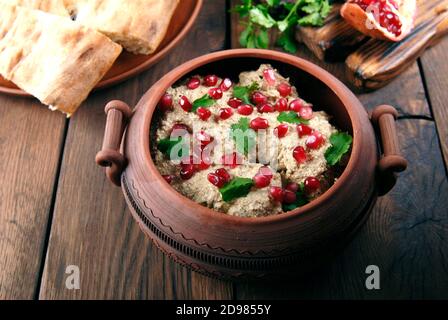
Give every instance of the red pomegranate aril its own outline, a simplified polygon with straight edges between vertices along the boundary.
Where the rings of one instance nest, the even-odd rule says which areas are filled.
[[[316,130],[307,138],[306,142],[306,146],[311,149],[318,149],[322,146],[325,141],[324,137],[317,131]]]
[[[283,112],[288,110],[288,103],[287,99],[283,98],[281,98],[276,102],[275,106],[275,110],[279,112]]]
[[[303,124],[299,124],[298,126],[297,124],[297,131],[300,138],[304,136],[310,135],[313,131],[313,129],[307,125]]]
[[[272,171],[269,167],[265,166],[264,166],[259,169],[258,174],[261,175],[268,177],[270,179],[274,178],[273,177],[273,173]]]
[[[184,180],[188,180],[194,175],[195,171],[194,165],[192,164],[185,164],[187,165],[183,165],[180,172],[180,177]]]
[[[182,109],[187,112],[190,112],[192,108],[192,104],[191,103],[186,96],[182,96],[179,100],[179,104]]]
[[[280,125],[274,129],[274,133],[278,138],[282,138],[285,137],[288,132],[289,128],[290,127],[286,124],[282,124]]]
[[[268,120],[260,117],[258,117],[254,119],[250,122],[250,128],[256,131],[262,129],[266,129],[269,127],[269,123]]]
[[[299,113],[300,117],[306,120],[309,120],[313,118],[313,112],[312,108],[308,106],[303,106],[305,107],[300,108]]]
[[[307,194],[312,194],[316,192],[321,188],[321,184],[319,180],[317,178],[313,177],[307,177],[304,183],[304,189]]]
[[[288,190],[284,190],[283,201],[283,203],[287,204],[291,204],[295,202],[296,202],[297,198],[296,193]]]
[[[192,90],[197,89],[200,85],[200,79],[196,77],[191,78],[189,81],[188,81],[186,86],[187,86],[188,89]]]
[[[277,90],[280,94],[282,97],[286,97],[290,95],[292,91],[292,87],[288,84],[286,83],[282,83],[278,85]]]
[[[221,108],[219,112],[219,116],[221,120],[225,120],[230,118],[233,114],[233,110],[230,108]]]
[[[210,89],[208,93],[209,93],[210,97],[215,100],[221,99],[223,95],[223,93],[221,89],[219,88],[213,88],[211,89]]]
[[[307,158],[306,152],[304,148],[300,146],[297,146],[293,151],[293,156],[295,160],[296,160],[298,164],[302,164],[302,163],[306,162]]]
[[[173,105],[173,98],[171,94],[165,93],[162,97],[159,103],[159,105],[162,109],[166,111],[167,110],[171,109],[171,108]]]
[[[275,201],[279,202],[283,202],[284,190],[280,187],[272,186],[271,188],[270,186],[269,193],[270,197]]]
[[[231,177],[227,170],[223,168],[220,168],[215,171],[216,174],[222,178],[225,182],[225,183],[230,182],[231,178]]]
[[[289,109],[296,112],[299,112],[300,110],[304,105],[303,101],[300,99],[296,99],[290,102]]]
[[[211,111],[209,109],[201,107],[199,107],[196,112],[200,119],[204,121],[205,121],[209,119],[211,115]]]
[[[285,188],[286,190],[296,193],[299,191],[299,185],[297,183],[291,182],[292,183],[288,183]]]
[[[237,108],[237,112],[242,115],[247,115],[245,116],[252,114],[253,110],[253,107],[249,105],[242,105]]]
[[[259,105],[266,104],[268,99],[267,98],[265,95],[258,91],[253,93],[251,98],[252,102],[256,105]]]
[[[203,81],[205,86],[211,87],[216,85],[218,81],[218,77],[215,75],[208,75],[204,77],[204,81]]]
[[[258,109],[258,111],[261,113],[271,113],[275,112],[275,110],[273,106],[269,104],[265,104],[261,105]]]
[[[274,70],[270,68],[268,68],[263,71],[264,80],[265,79],[269,86],[274,86],[276,82],[276,79]]]
[[[232,86],[233,83],[232,82],[229,78],[225,78],[225,80],[224,78],[219,86],[220,89],[224,92],[228,91]]]
[[[202,157],[197,161],[200,163],[196,164],[196,169],[200,171],[206,170],[211,166],[211,162],[210,158],[206,157],[203,154]]]
[[[212,142],[213,142],[214,139],[208,134],[204,131],[201,131],[196,134],[196,139],[201,142],[201,146],[206,146]]]
[[[225,166],[232,168],[236,168],[242,162],[237,153],[235,152],[231,154],[226,154],[222,156],[222,164]]]
[[[175,177],[176,176],[170,175],[162,175],[162,176],[167,183],[171,184]]]
[[[243,101],[240,99],[234,97],[234,98],[229,99],[229,100],[227,104],[231,107],[235,109],[236,108],[237,108],[243,104]]]
[[[219,188],[222,188],[226,183],[220,176],[215,173],[209,173],[207,176],[208,181],[215,186]]]
[[[269,186],[271,179],[268,177],[261,174],[258,174],[253,177],[253,181],[256,188],[260,189]]]

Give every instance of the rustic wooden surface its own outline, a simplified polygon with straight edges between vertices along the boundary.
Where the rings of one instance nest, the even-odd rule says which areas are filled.
[[[122,99],[133,106],[146,90],[165,73],[184,61],[205,53],[238,46],[236,24],[231,24],[225,0],[206,0],[202,13],[191,33],[171,54],[149,71],[116,87],[93,94],[69,122],[61,115],[47,111],[34,100],[0,96],[0,299],[22,298],[59,299],[213,299],[294,298],[448,298],[448,194],[447,168],[448,153],[448,115],[444,105],[448,98],[447,61],[448,39],[426,52],[422,58],[391,84],[373,93],[358,95],[369,110],[379,104],[388,103],[398,107],[400,114],[398,125],[403,153],[410,162],[409,170],[401,175],[397,186],[390,194],[379,200],[370,219],[339,257],[303,279],[273,283],[233,283],[207,278],[177,265],[161,254],[142,234],[131,218],[120,190],[111,185],[94,163],[95,153],[100,149],[105,120],[103,105],[111,99]],[[377,264],[381,271],[381,291],[367,291],[364,286],[366,265]],[[80,290],[67,290],[65,269],[70,265],[80,266]],[[344,65],[326,64],[318,60],[303,46],[298,54],[325,67],[345,81]]]

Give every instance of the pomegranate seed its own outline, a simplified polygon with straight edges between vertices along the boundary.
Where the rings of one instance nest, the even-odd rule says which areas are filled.
[[[284,191],[283,190],[281,187],[272,186],[269,190],[269,194],[273,200],[279,202],[283,202]]]
[[[201,107],[199,107],[196,112],[200,119],[204,121],[205,121],[209,119],[211,115],[211,111],[209,109]]]
[[[212,99],[213,98],[215,100],[221,99],[223,95],[223,93],[221,89],[219,88],[211,88],[208,92]]]
[[[276,102],[275,107],[276,111],[280,112],[287,111],[288,109],[288,103],[287,99],[283,98],[281,98]]]
[[[296,193],[299,191],[299,185],[297,183],[291,182],[292,183],[288,183],[285,188],[286,190]]]
[[[306,162],[307,158],[306,152],[304,148],[300,146],[297,146],[293,151],[293,156],[295,160],[296,160],[298,164],[302,164],[302,163]]]
[[[261,105],[258,109],[258,111],[261,113],[270,113],[275,112],[275,110],[273,106],[269,104],[265,104]]]
[[[303,101],[300,99],[296,99],[292,101],[291,102],[289,106],[290,110],[297,112],[301,111],[300,110],[304,105]]]
[[[223,168],[222,168],[215,170],[215,173],[223,179],[226,183],[230,181],[231,179],[231,177],[227,170]]]
[[[197,159],[199,163],[195,165],[196,169],[199,171],[207,170],[211,165],[211,159],[203,155],[203,156],[199,158],[201,159]]]
[[[184,180],[188,180],[194,175],[195,171],[194,165],[192,164],[185,164],[187,165],[183,165],[181,170],[180,173],[180,177]]]
[[[272,179],[273,178],[273,174],[271,169],[269,167],[265,166],[264,166],[259,169],[258,174],[261,175],[268,177],[270,179]]]
[[[235,153],[223,155],[221,161],[222,159],[222,164],[231,168],[236,168],[240,163],[241,165],[242,161],[236,152],[233,152]]]
[[[229,99],[228,103],[227,103],[230,107],[235,108],[237,108],[243,104],[242,100],[239,99],[234,97],[234,98]]]
[[[271,180],[269,177],[259,174],[258,174],[254,176],[253,179],[255,187],[259,189],[264,188],[268,186],[269,186]]]
[[[291,204],[295,202],[296,202],[297,198],[296,193],[289,190],[286,190],[284,191],[283,202],[287,204]]]
[[[242,115],[247,115],[245,116],[252,114],[253,110],[253,107],[249,105],[242,105],[238,107],[237,112]]]
[[[165,93],[162,97],[159,103],[159,106],[164,110],[170,110],[173,105],[173,98],[171,94]]]
[[[263,73],[264,78],[268,84],[268,85],[272,86],[275,85],[276,80],[275,73],[273,69],[268,68],[264,70]]]
[[[218,77],[215,75],[206,75],[208,76],[204,77],[204,85],[210,87],[214,86],[216,85],[218,81]]]
[[[175,177],[172,175],[162,175],[162,176],[167,183],[171,184]]]
[[[191,111],[192,107],[192,105],[186,96],[182,96],[179,101],[179,104],[184,111],[189,112]]]
[[[274,133],[278,138],[282,138],[285,137],[288,132],[289,128],[290,127],[286,124],[282,124],[280,125],[274,129]]]
[[[254,104],[259,105],[266,104],[267,102],[267,97],[263,94],[257,91],[253,93],[251,99]]]
[[[189,81],[188,81],[186,86],[187,86],[188,89],[192,90],[197,89],[200,85],[200,79],[196,77],[191,78]]]
[[[297,125],[297,131],[300,138],[304,136],[310,135],[313,132],[312,128],[307,125],[302,124],[298,124],[300,125]]]
[[[309,177],[305,179],[304,186],[305,192],[308,194],[312,194],[319,190],[321,188],[321,184],[319,180],[317,178],[313,177]]]
[[[200,141],[202,147],[204,147],[211,143],[214,139],[204,131],[201,131],[196,134],[196,138],[199,142]]]
[[[269,123],[268,120],[265,119],[260,117],[258,117],[254,119],[250,122],[250,127],[254,130],[256,131],[262,129],[266,129],[269,127]]]
[[[289,84],[285,83],[280,83],[282,84],[278,85],[277,90],[280,94],[282,97],[286,97],[290,95],[292,91],[292,87]]]
[[[191,128],[185,124],[177,123],[173,125],[173,126],[170,133],[170,136],[174,134],[176,136],[183,136],[188,134],[191,133]]]
[[[309,120],[313,118],[313,111],[311,107],[306,106],[301,108],[300,107],[299,114],[301,117],[302,118],[306,120]]]
[[[233,83],[232,82],[229,78],[224,78],[226,79],[223,79],[219,87],[223,92],[225,92],[229,90],[232,86]]]
[[[318,149],[322,146],[325,141],[324,137],[317,131],[316,130],[307,138],[306,142],[306,146],[311,149]]]
[[[233,114],[233,110],[230,108],[221,108],[219,112],[219,115],[220,119],[225,120],[230,118]]]
[[[222,188],[225,184],[226,183],[220,176],[215,173],[209,173],[207,176],[208,181],[215,186],[219,188]]]

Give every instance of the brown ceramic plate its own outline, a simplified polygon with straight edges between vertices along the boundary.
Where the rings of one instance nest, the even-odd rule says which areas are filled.
[[[112,67],[94,89],[95,90],[105,88],[117,84],[134,76],[148,69],[161,59],[183,39],[194,23],[199,13],[202,6],[203,0],[181,0],[172,19],[166,35],[156,52],[150,55],[135,55],[128,52],[123,52]],[[29,96],[31,95],[22,90],[12,83],[0,76],[0,92],[13,95],[22,96]]]

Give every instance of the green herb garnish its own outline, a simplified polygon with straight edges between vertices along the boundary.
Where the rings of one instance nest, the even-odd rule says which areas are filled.
[[[297,43],[295,39],[295,31],[297,26],[322,26],[331,9],[330,0],[297,0],[292,2],[277,0],[267,0],[260,3],[253,0],[242,0],[240,5],[235,6],[232,11],[237,12],[241,18],[247,18],[246,27],[240,36],[240,43],[243,47],[252,48],[261,48],[266,49],[269,45],[269,40],[268,29],[277,28],[280,34],[277,44],[283,47],[285,51],[293,53],[297,52]]]
[[[239,120],[240,121],[236,124],[231,125],[231,137],[235,142],[237,151],[242,154],[247,155],[252,149],[256,144],[256,135],[255,131],[250,128],[249,123],[249,118],[244,117]]]
[[[309,124],[309,121],[302,118],[295,112],[294,111],[290,111],[288,112],[281,112],[277,119],[280,122],[284,122],[296,124]]]
[[[172,160],[178,160],[182,159],[188,155],[189,155],[189,148],[188,144],[186,144],[183,138],[184,137],[170,137],[168,138],[159,140],[157,146],[158,150],[167,156]],[[172,153],[174,148],[176,148],[177,153],[173,155]]]
[[[334,166],[340,161],[344,154],[348,152],[351,146],[353,139],[349,134],[341,132],[333,134],[330,138],[331,147],[326,151],[325,156],[327,162],[330,166]]]
[[[215,100],[211,98],[209,94],[205,94],[204,96],[194,101],[193,103],[191,112],[196,112],[199,107],[208,107],[212,106],[215,102]]]
[[[229,202],[237,198],[243,197],[247,196],[251,189],[254,183],[252,179],[246,178],[236,177],[233,179],[223,187],[219,189],[224,202]]]
[[[250,97],[251,93],[259,89],[259,87],[258,83],[254,82],[249,86],[235,86],[233,92],[234,97],[235,97],[241,100],[246,104],[251,104]]]

